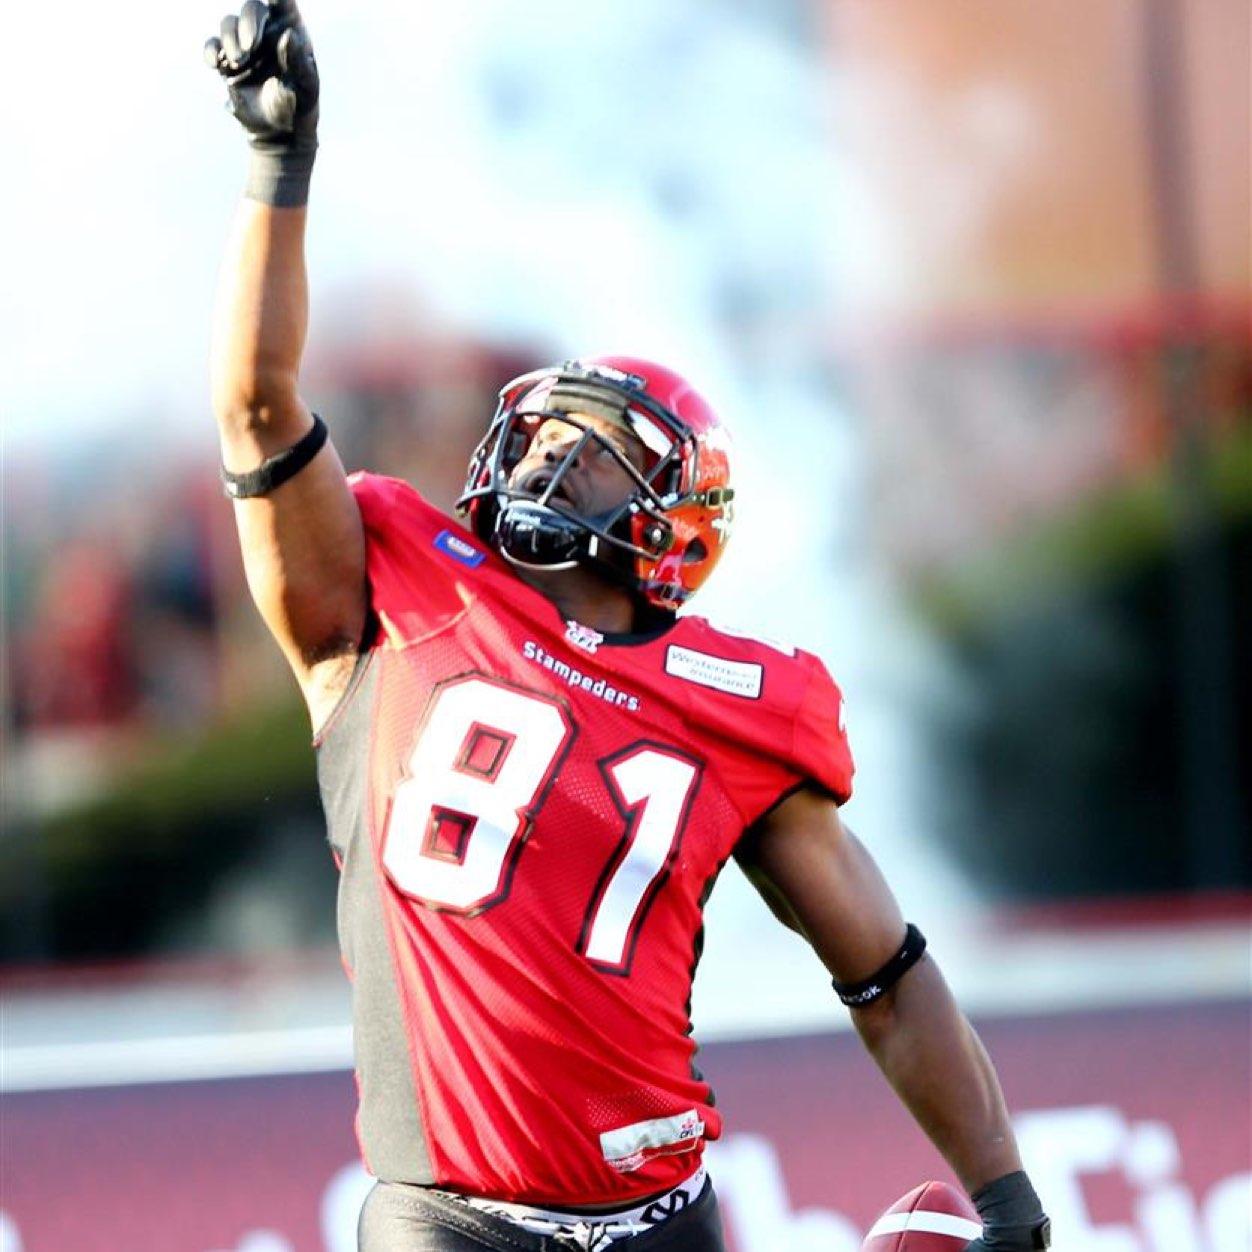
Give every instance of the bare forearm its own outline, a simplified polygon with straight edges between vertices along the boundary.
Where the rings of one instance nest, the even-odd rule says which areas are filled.
[[[999,1082],[985,1050],[955,1002],[936,964],[927,958],[914,968],[887,997],[867,1009],[853,1011],[854,1022],[870,1052],[899,1096],[971,1193],[993,1180],[1022,1167]]]
[[[228,243],[220,278],[212,348],[213,405],[226,438],[248,431],[266,454],[292,442],[292,429],[302,411],[296,396],[296,379],[307,332],[308,294],[304,252],[305,208],[275,208],[246,198],[241,204]]]

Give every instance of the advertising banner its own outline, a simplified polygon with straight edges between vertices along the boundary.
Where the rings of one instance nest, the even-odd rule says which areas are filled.
[[[351,1073],[330,1073],[10,1093],[4,1097],[0,1252],[354,1252],[356,1212],[370,1181],[356,1161],[351,1126],[356,1094]],[[1054,1218],[1057,1252],[1248,1252],[1252,1238],[1252,1177],[1248,1006],[1229,1003],[994,1020],[979,1025],[1004,1081],[1029,1169]],[[711,1045],[700,1054],[726,1116],[727,1135],[708,1153],[733,1252],[855,1252],[874,1215],[923,1179],[952,1177],[894,1098],[853,1035],[841,1033]]]

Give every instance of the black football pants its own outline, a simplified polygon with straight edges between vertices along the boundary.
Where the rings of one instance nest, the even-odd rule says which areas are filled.
[[[358,1230],[358,1252],[525,1252],[578,1252],[580,1245],[568,1239],[533,1234],[515,1224],[415,1186],[379,1182],[368,1195],[362,1209]],[[700,1196],[691,1207],[644,1234],[605,1245],[609,1252],[725,1252],[720,1218],[711,1182],[707,1181]]]

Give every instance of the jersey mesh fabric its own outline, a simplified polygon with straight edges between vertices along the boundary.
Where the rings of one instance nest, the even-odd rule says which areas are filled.
[[[357,475],[352,481],[366,523],[372,600],[382,628],[371,662],[370,713],[332,727],[318,751],[358,759],[369,775],[358,815],[326,796],[339,855],[372,865],[370,908],[341,894],[341,935],[349,968],[355,952],[384,953],[407,1048],[405,1084],[372,1081],[397,1062],[360,1043],[381,1033],[363,1029],[359,1003],[357,1066],[378,1107],[361,1120],[366,1161],[384,1179],[437,1185],[504,1200],[563,1206],[624,1203],[674,1185],[694,1169],[701,1142],[722,1128],[707,1085],[695,1071],[687,1008],[704,892],[747,825],[805,777],[846,799],[852,768],[839,719],[839,693],[817,660],[716,631],[700,618],[685,617],[658,639],[587,649],[571,642],[555,608],[402,483]],[[424,1152],[397,1152],[388,1117],[420,1126]],[[348,742],[347,723],[367,726],[367,743]],[[383,928],[386,944],[368,941],[361,927]]]

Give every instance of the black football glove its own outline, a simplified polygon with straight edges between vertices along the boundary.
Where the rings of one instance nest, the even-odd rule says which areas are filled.
[[[312,46],[295,0],[246,0],[238,15],[230,14],[221,21],[220,37],[209,38],[204,47],[205,61],[223,77],[228,90],[228,107],[248,133],[253,155],[245,194],[270,206],[289,207],[306,204],[317,144],[319,80]]]
[[[1040,1252],[1051,1247],[1050,1224],[1044,1213],[1039,1199],[1026,1174],[1019,1170],[996,1180],[979,1190],[972,1197],[984,1227],[982,1235],[966,1246],[965,1252]]]

